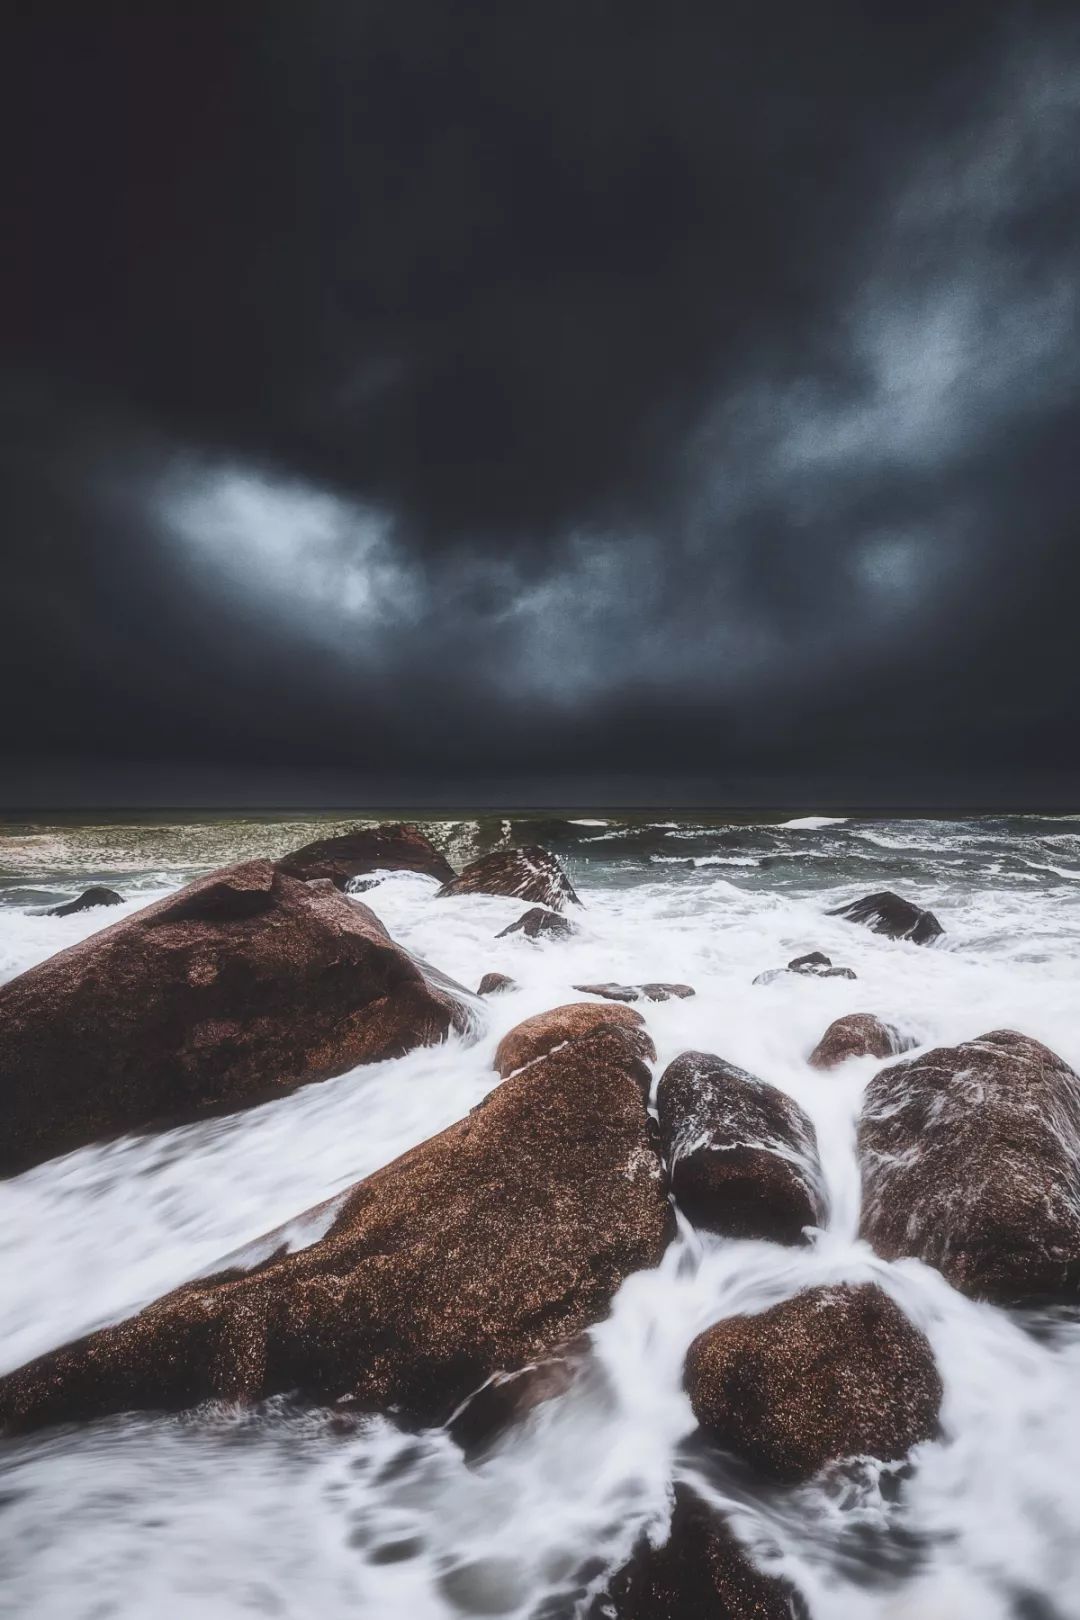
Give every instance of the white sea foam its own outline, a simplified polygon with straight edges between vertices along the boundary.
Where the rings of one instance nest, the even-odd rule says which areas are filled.
[[[1073,881],[1018,866],[1047,852],[1021,827],[989,836],[977,826],[874,825],[880,858],[867,865],[866,827],[844,829],[847,854],[770,869],[571,860],[581,932],[563,943],[493,936],[521,913],[521,901],[479,896],[434,899],[432,883],[389,875],[366,897],[400,941],[470,987],[492,968],[512,974],[519,988],[481,1003],[488,1028],[471,1048],[457,1041],[343,1076],[239,1117],[75,1153],[0,1186],[0,1353],[4,1367],[131,1310],[300,1214],[460,1116],[493,1086],[493,1045],[521,1017],[579,996],[574,982],[683,980],[698,994],[643,1008],[663,1065],[686,1047],[714,1052],[792,1094],[814,1121],[830,1203],[830,1228],[806,1251],[702,1237],[684,1228],[657,1270],[631,1277],[594,1333],[595,1361],[578,1387],[539,1409],[482,1462],[467,1465],[444,1433],[407,1436],[382,1419],[342,1434],[317,1413],[208,1411],[178,1419],[128,1418],[25,1440],[0,1448],[0,1491],[6,1493],[0,1615],[41,1620],[278,1616],[335,1620],[457,1620],[479,1612],[526,1620],[546,1598],[568,1617],[578,1569],[594,1556],[615,1564],[644,1524],[662,1521],[670,1479],[689,1476],[727,1505],[759,1558],[799,1582],[816,1620],[1013,1620],[1030,1614],[1080,1620],[1080,1502],[1073,1461],[1080,1447],[1080,1327],[1063,1323],[1037,1336],[1010,1314],[965,1300],[919,1263],[884,1264],[859,1242],[854,1120],[864,1086],[881,1065],[868,1057],[820,1074],[805,1059],[831,1018],[871,1010],[925,1047],[1016,1026],[1080,1066],[1080,895]],[[910,1479],[896,1487],[874,1470],[790,1492],[759,1492],[735,1475],[699,1476],[680,1366],[691,1336],[721,1315],[764,1306],[819,1281],[875,1278],[930,1336],[945,1383],[942,1441],[919,1447]],[[871,888],[894,887],[936,910],[948,933],[934,950],[885,940],[825,912]],[[0,962],[6,977],[124,914],[117,910],[48,920],[0,910]],[[815,947],[858,972],[856,981],[788,976],[754,987],[754,975]],[[167,887],[157,872],[142,899]]]

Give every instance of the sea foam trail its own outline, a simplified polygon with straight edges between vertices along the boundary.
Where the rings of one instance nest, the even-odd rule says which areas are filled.
[[[1052,1615],[1080,1620],[1080,1502],[1072,1464],[1080,1444],[1080,1328],[1062,1321],[1033,1333],[1020,1317],[965,1300],[917,1261],[886,1266],[859,1242],[854,1120],[874,1059],[818,1074],[805,1059],[832,1017],[872,1010],[924,1046],[955,1042],[1003,1025],[1024,1029],[1080,1066],[1076,997],[1080,907],[1075,884],[1021,864],[1073,852],[1027,826],[972,823],[750,830],[742,852],[776,864],[746,870],[569,855],[570,873],[585,902],[574,938],[554,945],[493,936],[522,910],[519,902],[479,896],[436,900],[430,880],[391,876],[364,896],[399,940],[472,988],[489,969],[509,972],[519,988],[481,1002],[487,1028],[474,1047],[456,1041],[339,1077],[241,1116],[80,1151],[0,1186],[0,1351],[5,1369],[102,1321],[116,1319],[328,1197],[467,1112],[497,1080],[490,1063],[498,1038],[521,1018],[577,996],[575,982],[689,981],[697,996],[644,1007],[662,1066],[686,1047],[714,1052],[792,1094],[815,1122],[831,1204],[829,1227],[806,1251],[700,1236],[684,1227],[657,1270],[630,1277],[594,1334],[595,1355],[580,1383],[513,1429],[487,1458],[467,1465],[444,1432],[405,1435],[383,1418],[345,1427],[279,1403],[255,1412],[205,1411],[175,1419],[123,1418],[3,1446],[0,1459],[5,1504],[0,1614],[48,1619],[274,1615],[455,1620],[477,1614],[570,1616],[583,1564],[619,1561],[643,1526],[662,1525],[671,1478],[690,1478],[729,1509],[761,1560],[799,1583],[817,1620],[1025,1620]],[[763,1307],[818,1282],[875,1279],[930,1337],[944,1378],[943,1441],[920,1447],[910,1479],[866,1466],[792,1492],[766,1492],[714,1459],[705,1474],[680,1373],[689,1339],[719,1316]],[[829,907],[880,887],[896,887],[936,909],[949,933],[934,949],[886,941],[825,913]],[[0,910],[0,960],[9,975],[121,914],[46,919]],[[753,975],[814,947],[858,972],[856,981],[785,977],[755,988]],[[153,898],[181,877],[147,869],[139,900]],[[866,831],[900,846],[868,845]],[[1059,824],[1047,837],[1078,837]]]

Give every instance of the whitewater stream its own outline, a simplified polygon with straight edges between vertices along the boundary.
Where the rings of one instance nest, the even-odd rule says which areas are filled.
[[[843,1013],[873,1011],[919,1046],[951,1044],[1006,1026],[1036,1037],[1080,1069],[1080,817],[983,817],[962,821],[796,818],[785,823],[605,817],[601,810],[532,826],[488,820],[424,824],[457,865],[502,836],[546,842],[562,859],[584,902],[578,936],[564,942],[493,937],[522,913],[522,902],[474,895],[436,900],[433,879],[391,874],[363,896],[401,943],[471,989],[491,969],[510,973],[519,988],[477,1002],[482,1034],[364,1068],[239,1116],[81,1150],[0,1185],[0,1372],[142,1306],[460,1118],[497,1083],[490,1063],[498,1038],[527,1015],[579,997],[575,982],[687,981],[696,997],[642,1007],[663,1067],[686,1047],[715,1053],[792,1094],[815,1122],[829,1192],[829,1225],[806,1250],[680,1233],[657,1270],[631,1276],[594,1332],[592,1361],[570,1392],[541,1406],[482,1459],[467,1461],[444,1430],[405,1434],[386,1419],[347,1419],[274,1401],[255,1410],[216,1407],[174,1417],[128,1416],[0,1444],[0,1615],[27,1620],[240,1620],[240,1616],[372,1620],[571,1620],[602,1573],[622,1561],[643,1528],[663,1534],[672,1480],[687,1479],[723,1507],[763,1568],[790,1577],[820,1620],[1080,1620],[1080,1312],[1017,1313],[967,1301],[920,1262],[883,1263],[856,1237],[859,1197],[853,1126],[873,1058],[819,1074],[805,1060],[829,1022]],[[875,1279],[930,1338],[945,1386],[941,1439],[915,1449],[908,1468],[853,1462],[799,1489],[767,1487],[701,1444],[681,1382],[683,1355],[694,1334],[726,1314],[763,1308],[809,1285]],[[286,850],[339,828],[331,821],[177,817],[170,822],[0,826],[0,978],[7,979],[217,864]],[[947,932],[932,948],[886,940],[825,911],[884,887],[933,908]],[[856,981],[787,976],[755,987],[754,976],[814,948],[856,971]],[[40,912],[94,881],[120,889],[126,907],[51,919]]]

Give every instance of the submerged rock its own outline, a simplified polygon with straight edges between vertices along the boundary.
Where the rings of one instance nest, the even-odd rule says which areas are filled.
[[[468,864],[460,875],[446,882],[439,892],[442,896],[476,893],[511,896],[560,911],[569,903],[580,904],[579,898],[557,858],[538,844],[524,848],[496,850]]]
[[[306,1084],[443,1039],[451,1028],[465,1029],[470,1019],[451,982],[430,971],[394,942],[374,914],[325,883],[310,885],[283,874],[270,861],[255,861],[215,872],[53,956],[0,988],[0,1070],[4,1083],[0,1173],[10,1174],[103,1137],[248,1107]]]
[[[558,939],[567,939],[579,931],[573,922],[558,914],[537,905],[525,913],[516,921],[499,932],[495,937],[502,938],[517,932],[523,932],[528,938],[536,938],[542,935]]]
[[[653,1002],[663,1002],[673,998],[685,999],[696,995],[694,989],[686,984],[654,982],[636,985],[625,985],[613,983],[587,984],[574,985],[575,989],[583,993],[595,995],[610,1000],[627,1003],[632,1003],[642,999]]]
[[[694,1339],[687,1354],[684,1380],[697,1421],[717,1443],[775,1481],[793,1483],[810,1478],[829,1462],[863,1455],[887,1462],[901,1459],[915,1444],[935,1436],[943,1388],[928,1341],[880,1287],[866,1285],[811,1288],[759,1314],[734,1316],[716,1324]]]
[[[465,1118],[354,1186],[324,1235],[304,1249],[182,1287],[131,1319],[97,1331],[0,1379],[0,1423],[16,1431],[131,1409],[180,1409],[208,1399],[251,1400],[290,1391],[318,1401],[348,1398],[362,1410],[395,1411],[410,1420],[437,1424],[492,1375],[546,1357],[604,1315],[616,1290],[630,1272],[657,1264],[673,1230],[665,1176],[651,1141],[640,1084],[641,1065],[624,1033],[609,1028],[571,1043],[495,1090]]]
[[[512,978],[505,974],[497,972],[489,972],[483,976],[477,990],[477,995],[482,996],[506,992],[516,988],[516,983]]]
[[[512,1028],[500,1041],[494,1057],[494,1067],[503,1078],[546,1055],[555,1048],[601,1030],[616,1029],[631,1032],[631,1044],[638,1056],[653,1061],[656,1055],[640,1014],[625,1006],[602,1006],[585,1002],[562,1005],[532,1016]],[[645,1092],[647,1096],[649,1083],[646,1072]]]
[[[815,951],[793,959],[785,968],[767,970],[756,976],[752,982],[756,985],[768,984],[782,977],[793,974],[818,978],[841,978],[854,980],[857,976],[853,970],[847,967],[834,967],[829,957],[820,952]]]
[[[109,907],[125,903],[123,896],[110,888],[92,885],[76,898],[63,904],[50,908],[45,914],[50,916],[61,917],[101,907]]]
[[[808,1611],[798,1592],[787,1582],[759,1572],[725,1521],[684,1485],[678,1485],[668,1539],[658,1548],[642,1537],[628,1564],[613,1577],[608,1587],[589,1607],[587,1620],[806,1620]]]
[[[566,1393],[575,1383],[588,1361],[590,1346],[589,1336],[583,1333],[548,1356],[516,1371],[496,1373],[467,1399],[446,1423],[447,1431],[470,1460],[484,1453],[508,1431],[539,1406]]]
[[[670,1063],[659,1083],[657,1101],[662,1151],[669,1167],[675,1199],[692,1224],[733,1238],[762,1238],[793,1245],[805,1241],[804,1228],[821,1225],[825,1215],[821,1173],[814,1126],[796,1102],[785,1093],[711,1054],[687,1051]]]
[[[891,891],[880,891],[832,910],[827,915],[841,916],[852,922],[865,925],[873,932],[895,939],[907,939],[920,944],[929,942],[943,934],[944,930],[935,915]]]
[[[855,1013],[838,1018],[830,1024],[808,1059],[810,1066],[819,1069],[832,1069],[850,1057],[867,1056],[882,1058],[896,1054],[903,1050],[898,1032],[870,1013]]]
[[[350,879],[378,871],[405,870],[427,874],[445,884],[455,877],[454,869],[446,858],[414,824],[388,824],[355,830],[340,836],[315,841],[285,856],[277,862],[279,870],[302,880],[328,879],[344,890]]]
[[[886,1260],[913,1255],[941,1271],[953,1286],[972,1297],[1006,1303],[1077,1296],[1080,1282],[1080,1077],[1042,1043],[1011,1030],[999,1030],[954,1047],[942,1047],[880,1070],[867,1087],[857,1130],[862,1179],[861,1233]]]

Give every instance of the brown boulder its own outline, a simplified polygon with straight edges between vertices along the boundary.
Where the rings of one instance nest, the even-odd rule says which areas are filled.
[[[123,896],[108,887],[92,886],[84,891],[77,898],[49,909],[45,915],[60,917],[80,913],[87,910],[103,907],[110,907],[123,903]]]
[[[761,1238],[794,1245],[805,1241],[803,1228],[822,1225],[825,1215],[821,1173],[813,1124],[788,1095],[713,1055],[688,1050],[670,1064],[659,1082],[657,1102],[662,1150],[669,1167],[675,1200],[692,1224],[733,1238]]]
[[[945,930],[933,913],[890,891],[879,891],[826,913],[867,926],[871,931],[895,939],[907,939],[919,944],[928,943],[943,934]]]
[[[641,1015],[629,1008],[621,1006],[599,1006],[594,1003],[573,1003],[550,1009],[526,1019],[511,1029],[500,1041],[494,1057],[494,1067],[503,1079],[558,1047],[600,1030],[619,1029],[635,1031],[634,1046],[639,1055],[655,1061],[655,1051],[646,1033]]]
[[[477,990],[477,995],[482,996],[505,992],[516,988],[515,981],[507,975],[497,972],[489,972],[483,976]]]
[[[536,938],[543,935],[558,939],[566,939],[578,932],[577,926],[563,916],[536,906],[527,911],[516,921],[500,931],[495,937],[502,938],[517,932],[523,932],[528,938]]]
[[[443,855],[416,826],[409,824],[390,824],[354,830],[346,834],[313,842],[285,856],[277,862],[279,870],[300,880],[328,879],[343,890],[351,878],[377,871],[405,870],[423,873],[446,883],[455,877],[454,869]]]
[[[902,1050],[897,1032],[874,1015],[866,1013],[856,1013],[836,1019],[829,1026],[808,1059],[810,1066],[820,1069],[832,1069],[850,1057],[869,1056],[882,1058],[893,1055]]]
[[[684,1379],[698,1423],[722,1446],[775,1481],[794,1483],[810,1478],[829,1462],[864,1455],[888,1462],[902,1458],[914,1444],[935,1436],[943,1387],[927,1339],[879,1287],[869,1284],[811,1288],[759,1314],[730,1317],[696,1337],[687,1354]]]
[[[787,1582],[761,1573],[724,1520],[684,1485],[677,1485],[668,1540],[658,1549],[643,1537],[628,1563],[589,1608],[587,1620],[806,1620],[807,1609],[799,1594]]]
[[[519,849],[500,849],[483,856],[467,865],[460,875],[446,882],[439,893],[443,896],[475,893],[510,896],[561,911],[567,903],[581,904],[579,898],[557,858],[538,844]]]
[[[362,1410],[395,1410],[413,1421],[438,1423],[493,1374],[545,1357],[602,1317],[627,1274],[657,1264],[673,1230],[664,1174],[650,1139],[637,1059],[623,1034],[611,1029],[573,1043],[494,1091],[465,1118],[353,1187],[324,1236],[296,1252],[184,1286],[137,1315],[33,1361],[0,1381],[0,1423],[17,1431],[129,1409],[181,1409],[208,1399],[252,1400],[291,1391],[319,1402],[347,1397]]]
[[[695,995],[693,988],[684,984],[655,982],[636,985],[625,985],[610,983],[574,985],[575,990],[614,1001],[632,1003],[642,999],[654,1002],[663,1002],[673,998],[685,999]]]
[[[1080,1281],[1080,1077],[1039,1041],[1002,1029],[955,1047],[939,1048],[880,1070],[867,1087],[857,1131],[863,1189],[861,1233],[885,1259],[915,1256],[941,1271],[954,1287],[975,1298],[1011,1303],[1077,1295]]]
[[[450,987],[395,943],[372,912],[325,884],[309,885],[287,876],[265,860],[217,871],[53,956],[0,988],[0,1074],[3,1078],[5,1123],[0,1172],[6,1175],[108,1136],[240,1109],[365,1063],[393,1057],[467,1027],[468,1015]]]

